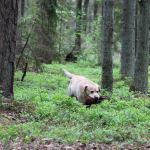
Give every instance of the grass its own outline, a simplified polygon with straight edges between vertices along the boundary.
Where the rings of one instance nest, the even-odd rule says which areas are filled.
[[[77,139],[83,143],[99,143],[108,144],[115,143],[116,146],[122,147],[126,145],[133,144],[137,146],[147,143],[150,137],[150,101],[148,96],[142,97],[134,96],[140,93],[129,92],[129,86],[131,82],[131,78],[122,79],[119,73],[119,64],[115,65],[114,72],[114,87],[112,95],[102,90],[102,94],[112,97],[110,101],[103,101],[101,104],[93,105],[91,110],[87,109],[78,102],[75,98],[71,98],[67,96],[67,91],[69,80],[62,72],[63,67],[72,73],[84,76],[97,83],[100,83],[101,75],[101,68],[98,66],[90,66],[90,64],[81,62],[76,64],[68,63],[64,65],[55,63],[51,65],[44,65],[44,72],[40,73],[28,72],[23,82],[21,82],[22,72],[18,71],[15,75],[14,91],[17,104],[11,103],[1,103],[0,120],[4,120],[0,122],[0,143],[6,147],[12,146],[10,141],[14,142],[19,140],[23,143],[33,143],[38,139],[39,143],[45,143],[43,139],[47,138],[53,141],[54,140],[60,143],[68,143],[71,145],[77,145]],[[8,113],[12,112],[19,115],[15,115],[15,119],[9,117]],[[24,123],[20,123],[20,117],[25,119]],[[4,113],[7,114],[8,117],[4,117]]]

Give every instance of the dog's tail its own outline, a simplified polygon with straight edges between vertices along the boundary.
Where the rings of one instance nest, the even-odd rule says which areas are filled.
[[[76,75],[72,74],[66,70],[64,68],[63,71],[66,75],[68,78],[72,79],[74,75],[75,76]]]

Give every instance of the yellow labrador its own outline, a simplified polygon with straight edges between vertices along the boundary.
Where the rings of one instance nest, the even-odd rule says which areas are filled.
[[[84,104],[86,98],[89,97],[95,98],[98,99],[99,97],[98,92],[100,92],[100,86],[97,84],[89,80],[84,77],[72,74],[66,70],[64,68],[63,71],[66,75],[67,77],[71,79],[70,82],[68,89],[68,96],[71,97],[76,97],[76,98],[79,102]]]

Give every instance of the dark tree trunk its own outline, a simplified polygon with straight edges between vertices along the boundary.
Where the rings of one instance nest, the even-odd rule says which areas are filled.
[[[135,18],[136,0],[124,0],[123,17],[123,39],[122,44],[121,61],[121,68],[120,73],[125,77],[133,77],[134,73],[135,59]]]
[[[136,59],[137,49],[138,33],[139,21],[139,12],[138,14],[139,10],[139,6],[137,1],[139,0],[136,0],[136,9],[135,22],[135,57]]]
[[[14,75],[14,67],[15,57],[16,39],[16,28],[17,24],[18,8],[18,0],[1,0],[0,3],[0,84],[1,88],[0,89],[4,92],[1,94],[5,97],[13,97],[14,93],[13,91]]]
[[[77,7],[76,20],[77,18],[76,23],[76,35],[75,44],[75,48],[76,54],[81,54],[81,18],[82,4],[82,0],[77,0]]]
[[[83,22],[83,28],[86,32],[87,28],[87,16],[88,10],[89,0],[85,0],[84,3],[84,9],[83,7],[84,11]]]
[[[95,0],[94,3],[94,18],[96,21],[98,17],[98,13],[99,5],[100,1]]]
[[[112,60],[113,50],[113,32],[114,14],[114,0],[104,0],[103,18],[103,30],[102,53],[102,89],[104,89],[112,93],[113,89],[113,64]]]
[[[24,11],[25,5],[25,0],[20,0],[22,1],[21,8],[21,15],[24,16],[24,12],[26,11]]]
[[[139,34],[137,49],[137,53],[135,67],[135,71],[132,83],[130,90],[134,90],[139,91],[142,93],[146,94],[148,91],[148,74],[149,56],[149,28],[150,26],[148,20],[149,22],[149,4],[148,0],[141,0],[139,3],[140,8],[140,12],[139,29]]]

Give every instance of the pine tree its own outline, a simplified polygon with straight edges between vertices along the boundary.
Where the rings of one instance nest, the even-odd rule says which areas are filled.
[[[1,85],[0,89],[3,91],[2,95],[7,98],[9,97],[13,98],[14,93],[13,89],[14,90],[13,86],[14,84],[14,74],[15,68],[14,70],[15,57],[16,39],[16,29],[17,25],[18,7],[18,0],[1,0],[0,3],[0,87]]]
[[[123,76],[128,77],[132,77],[134,75],[135,57],[135,22],[136,4],[136,0],[130,0],[132,1],[126,0],[124,0],[123,17],[123,39],[122,44],[121,61],[121,68],[120,72]]]
[[[102,49],[102,89],[104,89],[112,93],[113,89],[113,64],[112,60],[113,50],[113,31],[114,13],[114,0],[104,0],[103,18],[103,32]]]
[[[148,91],[148,75],[149,57],[149,26],[150,28],[149,21],[149,4],[150,2],[147,0],[141,0],[140,2],[139,0],[140,11],[139,28],[139,34],[137,44],[137,53],[135,65],[135,72],[133,78],[132,84],[130,90],[139,91],[142,93],[146,94]]]

